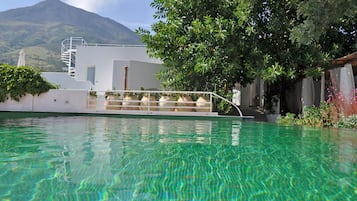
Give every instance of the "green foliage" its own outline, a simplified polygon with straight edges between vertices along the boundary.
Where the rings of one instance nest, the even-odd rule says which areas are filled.
[[[355,0],[333,0],[325,1],[308,0],[304,1],[300,1],[298,4],[297,9],[298,18],[296,20],[297,24],[293,27],[291,35],[291,39],[298,42],[302,44],[309,44],[320,41],[324,37],[325,33],[332,31],[336,33],[344,33],[344,35],[348,35],[349,30],[348,26],[355,26],[356,22],[357,10],[357,5]],[[336,26],[336,28],[340,30],[334,30]]]
[[[159,58],[163,60],[165,67],[159,74],[158,77],[163,83],[163,87],[175,90],[192,90],[213,91],[222,96],[227,98],[228,94],[236,81],[244,85],[252,81],[255,76],[253,66],[258,66],[259,51],[255,48],[251,48],[253,40],[249,39],[254,31],[249,19],[251,5],[249,1],[242,0],[238,1],[212,0],[193,1],[189,0],[178,1],[172,0],[165,1],[159,0],[154,0],[152,6],[157,10],[155,16],[160,20],[151,26],[154,34],[142,29],[138,30],[151,55]],[[228,111],[230,107],[224,103],[218,102],[217,107],[220,112]]]
[[[283,66],[279,65],[279,64],[277,61],[276,63],[268,67],[263,70],[262,71],[261,75],[263,79],[269,83],[273,83],[279,80],[279,79],[285,72]]]
[[[43,79],[39,71],[31,67],[25,67],[27,66],[19,67],[11,66],[7,64],[2,64],[0,67],[0,102],[4,102],[8,97],[17,101],[19,101],[21,97],[28,93],[34,95],[38,95],[47,91],[52,88],[56,88],[54,86]]]
[[[286,115],[284,116],[279,116],[277,120],[277,123],[283,125],[292,125],[296,124],[296,120],[295,117],[296,115],[292,113],[286,113]]]
[[[128,90],[124,92],[124,97],[133,97],[140,98],[138,97],[142,94],[140,92],[136,92]]]
[[[336,122],[335,121],[336,117],[334,116],[333,111],[335,107],[332,103],[329,104],[325,102],[321,102],[319,107],[313,106],[308,107],[304,107],[303,112],[303,114],[301,118],[297,120],[297,124],[306,126],[321,127],[334,127]]]
[[[95,91],[91,91],[93,90],[89,91],[89,95],[93,97],[97,97],[97,92]],[[107,95],[107,92],[104,94]]]
[[[337,127],[342,128],[350,128],[357,129],[357,115],[350,115],[352,116],[348,116],[348,117],[343,119],[338,122]]]
[[[151,26],[155,34],[139,30],[143,36],[143,39],[152,55],[161,58],[164,62],[166,68],[160,72],[159,77],[163,82],[164,87],[179,90],[213,90],[223,85],[230,89],[238,79],[241,83],[247,83],[252,80],[253,75],[245,72],[252,66],[243,55],[248,55],[244,52],[251,51],[255,51],[250,48],[250,40],[239,40],[249,34],[245,29],[250,26],[248,22],[250,10],[250,6],[249,2],[243,1],[225,1],[221,0],[191,1],[186,0],[182,1],[176,1],[172,0],[168,1],[155,0],[152,5],[157,9],[156,16],[161,20]]]
[[[259,75],[269,83],[281,82],[283,79],[288,80],[298,79],[307,76],[314,75],[322,69],[316,70],[318,66],[323,66],[327,63],[329,63],[333,55],[331,52],[330,44],[322,44],[316,43],[305,45],[293,41],[290,37],[292,29],[298,24],[299,15],[298,11],[301,1],[297,1],[255,0],[253,5],[253,9],[251,13],[251,19],[256,26],[254,26],[254,38],[256,47],[262,52],[261,60],[263,65],[256,67]],[[335,40],[333,35],[331,39]],[[330,46],[325,48],[325,45]]]
[[[284,125],[297,125],[315,127],[329,127],[348,128],[357,129],[357,116],[356,114],[345,117],[341,114],[335,113],[337,107],[332,103],[321,102],[319,107],[312,106],[310,107],[305,107],[303,111],[303,115],[300,117],[295,117],[295,114],[287,113],[286,116],[282,116],[278,119],[278,123]]]
[[[303,111],[303,115],[302,118],[297,121],[297,124],[307,126],[318,127],[322,127],[323,125],[323,120],[321,114],[321,113],[318,107],[312,106],[310,107],[304,107]]]
[[[161,59],[166,67],[157,76],[163,81],[163,87],[178,90],[202,90],[215,91],[219,88],[223,89],[218,94],[226,97],[235,82],[239,82],[244,86],[252,81],[255,77],[259,76],[269,83],[275,86],[281,86],[285,83],[307,76],[317,77],[326,65],[337,55],[350,53],[356,40],[355,16],[351,15],[344,22],[337,20],[335,25],[327,32],[321,35],[320,40],[313,43],[300,43],[292,39],[292,30],[301,25],[306,16],[301,12],[309,8],[302,0],[279,1],[275,0],[239,0],[235,1],[217,0],[154,0],[151,5],[156,9],[155,17],[158,21],[152,25],[153,33],[142,29],[137,30],[142,36],[142,41],[146,43],[150,54]],[[315,13],[308,18],[313,22],[320,13],[314,8],[310,8],[310,13]],[[342,0],[336,0],[327,2],[329,6]],[[310,0],[310,6],[317,2]],[[281,95],[283,90],[278,90]],[[324,5],[317,5],[318,8]],[[351,0],[347,4],[351,5]]]
[[[233,110],[237,110],[232,108],[231,104],[225,101],[221,101],[219,98],[217,101],[216,99],[216,105],[218,112],[225,114],[229,113]],[[227,93],[226,96],[227,99],[230,100],[232,99],[233,95],[233,93]]]
[[[275,114],[279,114],[280,112],[281,111],[276,111],[276,108],[273,106],[276,106],[278,103],[280,99],[278,95],[274,94],[266,94],[264,97],[264,108],[268,113]]]

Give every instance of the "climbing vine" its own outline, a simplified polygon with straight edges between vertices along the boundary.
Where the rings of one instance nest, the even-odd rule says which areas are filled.
[[[6,64],[0,64],[0,102],[4,102],[10,98],[14,100],[19,101],[21,97],[27,94],[38,95],[56,87],[42,78],[39,71],[31,67],[26,66],[20,67],[13,66]]]

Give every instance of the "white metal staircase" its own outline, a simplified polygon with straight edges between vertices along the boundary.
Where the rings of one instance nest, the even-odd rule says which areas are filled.
[[[68,70],[68,74],[72,77],[74,78],[75,76],[75,60],[76,56],[77,46],[83,46],[87,45],[86,41],[81,37],[70,37],[70,38],[63,40],[61,46],[61,60],[65,63]]]

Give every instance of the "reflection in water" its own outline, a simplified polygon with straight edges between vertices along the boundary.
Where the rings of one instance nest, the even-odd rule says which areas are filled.
[[[155,134],[157,129],[159,136],[159,142],[162,143],[200,143],[207,144],[211,143],[211,139],[212,125],[213,121],[197,120],[164,120],[159,119],[158,124],[154,124],[152,128],[145,128],[152,131],[151,134]]]
[[[0,181],[7,181],[0,192],[1,199],[9,195],[12,200],[46,200],[49,196],[56,200],[85,200],[89,198],[93,200],[257,200],[267,199],[290,200],[317,200],[322,197],[333,200],[354,200],[357,183],[357,133],[346,130],[327,130],[293,127],[280,127],[270,124],[232,120],[203,120],[89,117],[55,117],[51,118],[35,118],[3,121],[0,125],[0,148]]]
[[[243,122],[239,121],[235,121],[233,122],[232,123],[232,146],[238,146],[239,144],[239,138],[240,130],[242,125],[240,124]]]
[[[62,153],[64,161],[63,162],[63,172],[64,170],[63,175],[64,179],[66,182],[70,182],[71,180],[71,172],[70,161],[68,160],[69,154],[69,152],[66,146],[65,145],[64,150]]]
[[[330,135],[321,135],[322,140],[326,140],[325,136],[330,136],[332,137],[328,140],[335,145],[336,149],[330,150],[330,154],[336,158],[336,162],[333,165],[336,171],[341,173],[345,175],[352,175],[352,177],[346,176],[338,179],[338,185],[342,188],[347,188],[353,185],[356,179],[352,179],[357,177],[357,167],[356,169],[357,163],[357,136],[355,130],[346,130],[342,129],[340,130],[332,129],[328,131]],[[357,186],[355,186],[355,192],[357,198]]]

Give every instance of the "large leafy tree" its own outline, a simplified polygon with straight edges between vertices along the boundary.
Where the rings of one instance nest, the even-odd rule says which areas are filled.
[[[159,21],[152,25],[153,33],[144,30],[140,30],[143,35],[143,39],[152,55],[162,59],[166,67],[159,77],[164,81],[164,85],[170,88],[182,90],[216,90],[221,94],[226,94],[233,84],[237,81],[245,85],[259,75],[271,85],[274,93],[280,93],[280,97],[284,99],[284,91],[280,86],[287,86],[295,80],[308,75],[317,75],[326,65],[333,56],[345,54],[352,50],[356,34],[356,15],[338,15],[342,19],[327,18],[330,22],[322,24],[322,28],[317,30],[310,27],[310,31],[304,30],[305,24],[315,20],[317,25],[322,19],[316,18],[320,6],[308,10],[309,6],[314,6],[319,0],[304,1],[300,0],[288,0],[284,1],[270,0],[153,0],[152,5],[157,11],[155,16]],[[324,9],[328,12],[332,12],[332,9]],[[330,6],[334,1],[328,1]],[[312,37],[304,35],[314,34]],[[333,0],[340,3],[340,0]]]
[[[153,35],[147,32],[143,35],[143,41],[147,44],[148,48],[153,55],[162,59],[167,69],[161,72],[160,77],[166,87],[181,90],[209,90],[220,89],[225,92],[238,80],[242,83],[247,83],[251,81],[253,77],[252,70],[253,66],[258,64],[259,60],[252,57],[260,55],[254,47],[254,41],[250,40],[252,32],[251,25],[249,20],[250,10],[250,3],[245,1],[209,0],[154,0],[152,6],[157,8],[156,17],[160,20],[152,26],[154,33]]]
[[[356,0],[307,0],[303,1],[299,1],[298,6],[297,15],[298,13],[297,20],[298,23],[292,30],[291,38],[296,41],[302,44],[309,44],[323,40],[325,40],[327,36],[331,36],[335,39],[339,39],[342,37],[337,37],[337,33],[344,38],[350,39],[352,34],[354,37],[354,41],[349,41],[352,46],[354,45],[356,49],[357,42],[356,39],[356,28],[357,8],[357,4]],[[334,44],[339,44],[340,40]],[[342,48],[341,46],[336,48]]]
[[[297,17],[298,5],[298,1],[255,0],[252,6],[251,19],[254,25],[254,41],[256,41],[256,47],[263,53],[264,65],[257,69],[257,74],[269,83],[267,93],[268,97],[275,95],[280,96],[283,111],[286,111],[286,91],[289,90],[289,86],[293,86],[294,82],[305,76],[316,75],[321,71],[323,66],[328,62],[328,56],[321,51],[321,46],[314,44],[300,44],[290,39],[291,30],[298,25]]]

